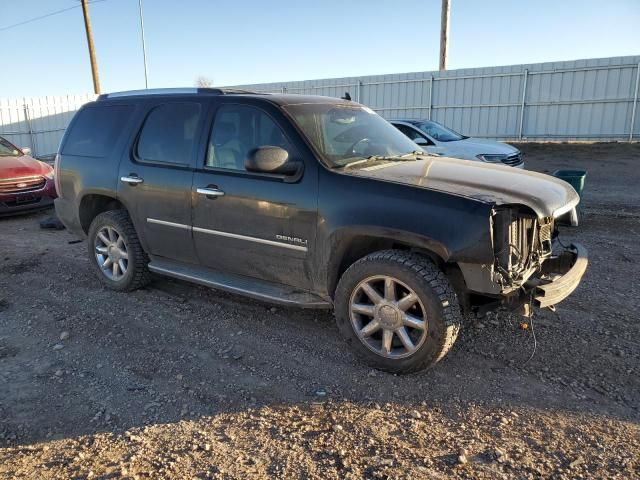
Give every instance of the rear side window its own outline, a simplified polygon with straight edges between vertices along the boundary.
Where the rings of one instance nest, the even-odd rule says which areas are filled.
[[[62,150],[62,154],[69,155],[92,157],[104,157],[109,155],[123,127],[133,111],[133,105],[113,105],[107,106],[88,107],[80,111],[69,132]]]
[[[154,107],[147,117],[141,131],[137,146],[137,158],[143,161],[189,165],[199,122],[201,109],[199,103],[170,103]]]

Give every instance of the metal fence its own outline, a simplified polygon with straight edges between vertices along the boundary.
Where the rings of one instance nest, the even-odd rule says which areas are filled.
[[[358,77],[264,84],[244,85],[237,87],[267,92],[283,92],[341,97],[347,90],[353,99],[369,106],[386,118],[426,118],[438,121],[467,135],[508,140],[632,140],[640,138],[640,122],[638,118],[638,99],[640,83],[640,56],[608,58],[509,66]]]
[[[72,117],[81,106],[97,97],[92,94],[79,95],[54,96],[14,99],[6,99],[0,98],[0,134],[18,147],[29,147],[36,156],[44,157],[55,154],[63,134]]]
[[[547,140],[637,141],[640,137],[639,103],[640,73],[640,55],[634,56],[483,68],[398,74],[236,86],[263,92],[282,92],[342,97],[347,90],[353,99],[371,107],[386,118],[426,118],[435,120],[467,135],[508,140],[536,141]],[[15,99],[0,99],[0,134],[21,147],[28,146],[38,156],[52,155],[56,151],[63,133],[74,113],[81,105],[94,99],[94,94]]]

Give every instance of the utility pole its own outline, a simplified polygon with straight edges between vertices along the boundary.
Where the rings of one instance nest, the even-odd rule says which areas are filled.
[[[94,94],[100,94],[100,85],[94,47],[92,29],[89,14],[88,0],[81,0],[84,19],[86,33],[89,52],[94,88]]]
[[[442,71],[447,69],[448,45],[449,30],[450,8],[450,0],[442,0],[441,25],[440,52],[439,69]]]
[[[142,4],[142,0],[139,0],[139,10],[140,22],[142,42],[143,58],[144,63],[145,83],[145,88],[149,89],[148,88],[148,74],[147,63],[146,46],[144,30],[143,15]]]

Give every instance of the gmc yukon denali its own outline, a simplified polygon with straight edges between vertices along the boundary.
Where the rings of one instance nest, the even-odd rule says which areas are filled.
[[[563,245],[557,231],[562,224],[577,224],[575,207],[580,199],[570,185],[553,177],[503,166],[431,156],[370,109],[355,102],[315,96],[262,94],[222,89],[166,89],[105,94],[82,108],[75,116],[65,134],[56,160],[57,214],[70,231],[87,239],[91,264],[101,282],[113,290],[130,291],[148,284],[152,272],[272,302],[306,308],[333,308],[339,330],[353,348],[368,364],[386,371],[405,373],[429,367],[445,356],[457,337],[464,314],[500,308],[552,307],[576,289],[587,266],[587,252],[578,244]]]

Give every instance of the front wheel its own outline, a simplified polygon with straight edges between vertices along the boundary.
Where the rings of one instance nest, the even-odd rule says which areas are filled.
[[[444,357],[455,341],[461,324],[461,314],[457,297],[443,272],[428,258],[415,253],[396,250],[374,252],[354,263],[341,277],[335,296],[335,314],[338,327],[347,341],[366,362],[375,368],[394,373],[409,373],[430,367]]]
[[[88,234],[88,252],[90,261],[102,283],[111,289],[119,291],[131,291],[144,286],[150,281],[150,274],[147,267],[149,260],[140,243],[134,227],[126,210],[112,210],[97,215],[91,224]]]

